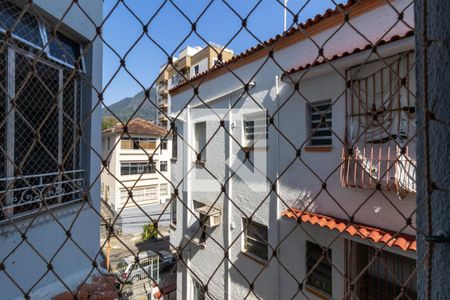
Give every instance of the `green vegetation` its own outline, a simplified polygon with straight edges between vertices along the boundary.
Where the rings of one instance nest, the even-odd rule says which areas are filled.
[[[111,116],[107,116],[102,119],[102,130],[104,130],[110,128],[114,126],[119,122],[115,117]]]
[[[157,227],[153,224],[147,224],[143,226],[142,239],[144,241],[148,240],[149,239],[156,239],[158,236]]]

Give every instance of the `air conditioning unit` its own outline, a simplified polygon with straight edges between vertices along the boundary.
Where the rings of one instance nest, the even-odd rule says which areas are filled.
[[[206,227],[212,228],[218,226],[220,223],[221,212],[219,209],[209,206],[206,206],[206,205],[196,209],[196,212],[199,213],[199,218],[203,225]]]

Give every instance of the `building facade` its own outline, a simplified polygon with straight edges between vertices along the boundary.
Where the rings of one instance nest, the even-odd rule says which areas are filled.
[[[233,51],[216,45],[209,45],[203,48],[198,46],[194,47],[188,46],[180,52],[178,58],[173,56],[173,64],[166,64],[160,67],[160,75],[157,80],[157,103],[160,110],[158,118],[160,126],[167,128],[168,124],[168,115],[167,115],[170,104],[170,96],[168,91],[174,87],[194,77],[215,66],[219,56],[222,61],[228,61],[233,55]]]
[[[184,259],[178,265],[177,289],[179,299],[242,299],[246,298],[281,299],[340,299],[347,296],[362,299],[395,298],[403,293],[416,298],[415,269],[416,247],[415,228],[415,111],[414,36],[413,4],[407,0],[377,1],[350,2],[304,23],[300,29],[293,29],[235,57],[224,67],[213,69],[171,90],[171,116],[176,116],[177,150],[172,161],[172,184],[181,186],[173,193],[171,242]],[[206,109],[200,98],[216,111]],[[402,22],[398,22],[398,11],[402,11]],[[346,21],[342,12],[350,12]],[[241,173],[236,166],[247,171]]]
[[[102,43],[97,39],[94,24],[100,25],[102,20],[102,1],[79,1],[79,7],[74,6],[66,13],[72,1],[51,1],[39,0],[28,3],[2,0],[0,4],[0,33],[1,37],[0,64],[0,91],[3,95],[0,105],[0,248],[0,290],[4,299],[25,298],[48,299],[60,292],[75,288],[99,272],[97,257],[99,246],[99,218],[93,209],[99,209],[100,184],[95,180],[97,171],[100,167],[100,159],[93,154],[100,149],[100,130],[101,116],[100,109],[95,109],[98,99],[96,91],[102,90]],[[79,252],[78,244],[83,246],[83,252]]]
[[[124,233],[131,233],[142,232],[142,225],[151,223],[152,219],[160,225],[169,225],[169,210],[165,209],[167,200],[170,199],[170,168],[171,142],[165,129],[152,122],[137,118],[127,122],[127,134],[123,130],[123,126],[120,122],[116,126],[102,131],[102,146],[103,160],[107,162],[107,167],[103,168],[101,178],[102,198],[118,216],[118,225]]]

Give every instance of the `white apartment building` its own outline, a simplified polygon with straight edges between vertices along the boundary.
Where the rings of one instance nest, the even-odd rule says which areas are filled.
[[[102,197],[119,216],[118,223],[124,233],[131,233],[142,232],[142,225],[151,223],[150,218],[162,225],[169,225],[169,209],[165,210],[167,201],[170,197],[170,173],[171,143],[167,130],[149,121],[138,118],[127,122],[127,133],[124,132],[122,122],[102,132],[102,146],[103,160],[107,162],[107,167],[102,169],[101,182]]]
[[[360,299],[395,298],[402,290],[412,299],[416,298],[415,275],[416,242],[415,233],[415,143],[414,137],[415,109],[414,38],[411,31],[414,27],[413,6],[409,0],[381,1],[381,0],[353,2],[327,12],[303,24],[301,29],[294,29],[238,55],[222,68],[217,68],[171,90],[171,116],[177,116],[177,150],[172,161],[172,184],[181,186],[173,194],[171,243],[182,254],[183,262],[178,264],[177,295],[180,299],[242,299],[246,298],[279,299],[340,299],[349,294]],[[244,173],[233,174],[235,164],[247,167],[256,180]],[[357,277],[370,260],[372,264],[362,276]],[[379,125],[374,125],[367,120],[376,117]],[[205,108],[198,97],[217,112]],[[351,12],[346,20],[341,11]],[[265,171],[265,176],[258,176],[258,169]],[[402,21],[398,22],[398,11],[402,12]],[[397,270],[393,275],[386,269]],[[382,249],[376,255],[374,248]],[[247,157],[256,164],[248,163]]]
[[[102,1],[80,0],[76,6],[69,0],[52,1],[38,0],[30,2],[0,0],[0,15],[0,91],[3,95],[0,104],[0,288],[2,299],[50,299],[58,293],[71,289],[75,290],[78,285],[98,273],[100,263],[98,259],[100,221],[94,209],[98,210],[100,202],[100,184],[96,179],[101,160],[94,153],[100,150],[101,109],[94,109],[98,101],[97,91],[102,89],[102,42],[96,38],[96,27],[102,23]]]
[[[168,91],[178,85],[212,68],[216,65],[218,58],[220,57],[222,61],[228,61],[233,55],[233,51],[210,42],[209,45],[205,47],[196,46],[194,47],[188,46],[181,51],[179,53],[178,57],[172,57],[172,64],[165,64],[160,67],[160,74],[157,80],[157,101],[159,109],[160,109],[158,118],[160,126],[167,128],[169,124],[169,121],[167,113],[170,106],[170,96]]]

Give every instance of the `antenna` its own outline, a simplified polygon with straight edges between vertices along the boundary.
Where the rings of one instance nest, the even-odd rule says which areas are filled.
[[[286,31],[287,23],[287,4],[288,0],[284,0],[284,31]]]

